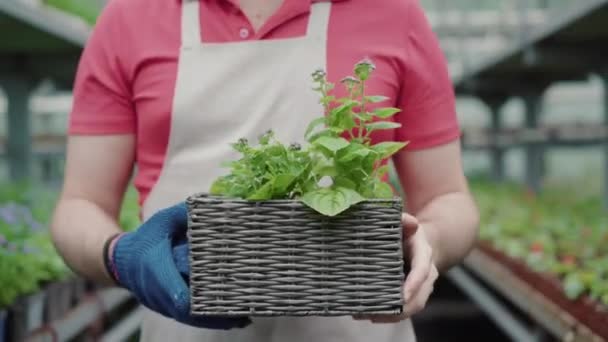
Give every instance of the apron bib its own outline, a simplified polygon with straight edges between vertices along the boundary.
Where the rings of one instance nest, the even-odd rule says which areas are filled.
[[[182,40],[171,121],[170,138],[163,168],[158,180],[143,206],[143,218],[146,219],[159,210],[181,201],[194,193],[208,190],[213,180],[227,171],[219,165],[225,161],[233,160],[238,156],[229,145],[242,137],[256,143],[259,135],[270,129],[274,130],[278,139],[284,143],[302,142],[307,124],[323,112],[318,96],[312,89],[311,73],[320,68],[325,69],[327,33],[331,3],[314,3],[312,7],[306,35],[298,38],[222,43],[202,43],[199,13],[199,0],[184,0],[182,6]],[[248,328],[223,331],[192,328],[145,309],[141,334],[142,341],[217,342],[323,342],[327,341],[354,342],[410,342],[415,340],[410,320],[391,325],[375,325],[365,321],[355,321],[351,317],[267,318],[252,318],[253,323]]]

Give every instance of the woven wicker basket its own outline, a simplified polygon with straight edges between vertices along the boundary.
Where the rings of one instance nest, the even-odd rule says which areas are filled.
[[[400,199],[366,201],[333,218],[323,217],[297,200],[274,200],[257,202],[229,199],[198,194],[188,198],[189,221],[191,309],[192,315],[229,316],[335,316],[359,314],[398,314],[402,312],[403,303],[401,288],[404,279],[401,223],[402,203]]]

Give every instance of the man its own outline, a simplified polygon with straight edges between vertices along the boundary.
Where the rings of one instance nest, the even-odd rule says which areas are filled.
[[[83,53],[74,90],[74,106],[71,114],[64,189],[56,210],[52,230],[57,247],[72,268],[86,277],[126,287],[147,309],[142,329],[143,341],[368,341],[383,342],[416,340],[409,318],[425,306],[439,272],[462,260],[475,241],[478,215],[462,170],[454,96],[443,55],[417,0],[240,0],[111,0],[102,14]],[[332,83],[352,73],[353,64],[369,56],[377,66],[366,93],[387,96],[402,112],[394,117],[403,127],[374,136],[374,140],[408,140],[409,146],[393,158],[407,198],[407,211],[403,220],[405,242],[412,269],[404,283],[405,315],[397,317],[219,318],[189,316],[188,286],[180,274],[187,276],[188,266],[184,242],[186,211],[181,203],[190,193],[205,190],[221,172],[220,163],[230,158],[229,144],[241,137],[252,139],[272,127],[282,141],[302,137],[307,123],[323,111],[311,86],[310,73],[323,67]],[[121,200],[134,168],[144,223],[136,232],[121,235],[117,220]]]

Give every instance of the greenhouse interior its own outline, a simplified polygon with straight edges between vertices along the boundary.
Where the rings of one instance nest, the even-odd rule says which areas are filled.
[[[456,97],[456,105],[460,126],[464,169],[480,213],[479,239],[467,258],[440,276],[425,309],[412,317],[418,341],[608,341],[608,93],[608,0],[419,0],[446,57]],[[0,116],[0,253],[0,341],[137,341],[144,308],[123,288],[103,286],[79,276],[66,265],[54,246],[49,226],[64,177],[68,119],[72,104],[72,89],[81,53],[107,0],[0,0]],[[137,191],[130,185],[122,204],[119,226],[128,232],[141,225]],[[390,182],[399,187],[394,172]]]

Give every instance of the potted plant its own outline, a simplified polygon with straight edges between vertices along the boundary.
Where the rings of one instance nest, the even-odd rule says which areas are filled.
[[[3,291],[0,291],[0,342],[5,342],[8,334],[8,307],[14,300],[14,295],[11,290],[3,286],[1,287]],[[4,272],[5,268],[8,268],[9,260],[7,260],[6,253],[5,249],[8,242],[4,235],[0,233],[0,269],[4,270],[0,275],[0,284],[4,285],[4,284],[8,283],[4,280]]]
[[[6,326],[7,336],[11,340],[23,340],[30,331],[39,327],[44,323],[45,301],[47,297],[45,291],[41,289],[44,285],[57,279],[66,273],[66,267],[54,249],[48,232],[40,222],[49,213],[45,208],[44,193],[38,191],[34,194],[30,189],[20,186],[4,187],[0,197],[0,202],[5,202],[0,208],[0,268],[2,272],[0,276],[0,307],[6,308],[7,316]],[[29,196],[39,199],[37,201],[28,201]]]
[[[70,305],[74,306],[81,302],[85,296],[87,292],[87,280],[79,276],[74,276],[71,281],[72,293],[71,303],[73,303]]]
[[[5,308],[1,308],[3,309],[0,309],[0,342],[4,342],[6,341],[7,331],[7,322],[6,324],[8,314]]]
[[[44,322],[44,308],[46,293],[41,291],[19,297],[12,305],[10,314],[11,318],[10,331],[11,340],[18,341],[23,341],[29,333],[42,326]]]
[[[73,303],[73,284],[72,279],[68,278],[64,279],[58,280],[49,283],[45,288],[45,292],[47,293],[44,316],[46,322],[51,322],[64,316],[71,308]]]
[[[401,217],[403,204],[384,179],[388,170],[387,159],[404,147],[405,143],[388,141],[372,144],[371,132],[396,128],[401,126],[389,119],[400,110],[377,105],[388,98],[364,94],[365,86],[375,67],[366,59],[355,66],[354,75],[341,80],[349,95],[341,98],[332,96],[333,84],[329,83],[323,71],[314,72],[313,79],[325,111],[309,125],[305,135],[306,147],[295,144],[287,146],[276,139],[272,130],[261,136],[256,146],[243,139],[232,145],[242,158],[228,163],[229,173],[215,180],[209,192],[188,197],[189,222],[191,310],[194,315],[247,316],[332,316],[362,314],[400,314],[404,305],[400,289],[404,278]]]

